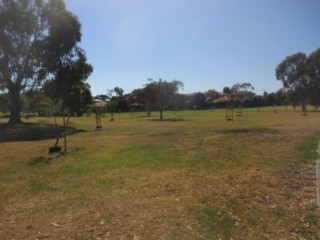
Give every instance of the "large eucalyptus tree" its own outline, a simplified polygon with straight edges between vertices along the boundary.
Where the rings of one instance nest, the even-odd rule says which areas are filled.
[[[299,52],[294,54],[287,57],[277,66],[276,71],[276,78],[282,81],[285,88],[289,90],[290,96],[294,97],[295,104],[299,102],[302,106],[302,110],[305,111],[307,102],[311,104],[318,107],[320,103],[320,48],[319,48],[307,56],[305,53]]]
[[[21,93],[26,90],[42,86],[45,80],[55,79],[56,74],[61,72],[61,67],[63,67],[67,59],[73,59],[72,55],[76,52],[77,45],[81,39],[81,25],[77,17],[67,10],[63,0],[0,0],[0,89],[8,93],[11,115],[8,123],[16,124],[21,122],[20,112],[22,108]]]

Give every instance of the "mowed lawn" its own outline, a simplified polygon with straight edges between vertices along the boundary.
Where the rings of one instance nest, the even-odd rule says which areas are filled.
[[[279,108],[277,113],[273,113],[272,108],[245,109],[241,117],[234,116],[234,121],[226,121],[224,110],[164,112],[164,121],[158,121],[158,112],[153,112],[152,117],[147,118],[145,113],[129,113],[115,114],[113,123],[107,113],[102,120],[103,130],[95,131],[95,116],[71,118],[68,139],[68,152],[60,154],[48,154],[48,148],[54,145],[55,128],[46,124],[54,124],[54,118],[32,118],[24,121],[29,124],[14,128],[5,126],[6,119],[0,119],[0,239],[158,239],[320,239],[320,215],[316,208],[315,161],[318,157],[316,151],[320,137],[320,112],[311,112],[306,116],[302,116],[301,112]]]

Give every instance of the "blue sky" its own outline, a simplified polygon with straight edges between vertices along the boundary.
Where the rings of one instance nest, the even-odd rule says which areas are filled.
[[[283,84],[275,78],[275,68],[285,57],[300,51],[309,54],[320,47],[320,0],[314,0],[90,0],[64,0],[68,10],[77,15],[82,25],[82,40],[80,45],[86,52],[88,60],[94,67],[94,71],[88,80],[93,95],[102,94],[117,86],[123,88],[125,93],[129,93],[134,89],[143,87],[149,77],[156,80],[160,78],[170,81],[175,79],[184,82],[184,88],[179,92],[190,93],[215,89],[221,92],[224,86],[231,86],[236,83],[249,82],[255,87],[256,94],[277,91]]]

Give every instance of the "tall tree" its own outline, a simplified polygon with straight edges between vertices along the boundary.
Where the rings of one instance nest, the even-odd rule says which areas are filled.
[[[56,74],[63,61],[64,57],[68,56],[81,39],[80,24],[77,17],[68,11],[67,11],[63,0],[4,0],[0,2],[0,89],[6,89],[9,95],[11,116],[8,122],[14,124],[21,122],[20,112],[22,108],[21,93],[24,90],[29,89],[42,84],[44,80],[51,77]]]
[[[287,92],[285,88],[281,88],[276,92],[275,93],[275,100],[277,105],[287,105],[288,96]]]
[[[193,109],[205,109],[207,107],[207,103],[205,102],[206,98],[205,94],[201,92],[199,92],[195,93],[192,97],[192,99],[190,103],[190,104]]]
[[[124,95],[124,90],[122,88],[118,87],[114,87],[113,92],[117,95],[114,97],[118,98],[122,98]]]
[[[295,108],[299,105],[300,101],[300,97],[297,93],[297,92],[289,90],[287,91],[288,99],[288,100],[291,104],[294,109],[295,110],[297,109]]]
[[[158,109],[160,113],[160,120],[163,120],[163,110],[168,106],[174,104],[175,99],[176,95],[178,92],[179,88],[183,87],[183,83],[180,81],[174,80],[170,82],[169,82],[165,80],[159,79],[159,81],[155,81],[151,79],[149,79],[147,84],[145,85],[147,100],[148,98],[151,103],[151,104],[155,104]]]
[[[145,102],[144,98],[143,89],[141,88],[137,88],[139,89],[134,89],[130,94],[128,100],[130,105],[134,106],[137,105],[141,106],[144,105]]]
[[[151,116],[151,112],[153,108],[157,108],[157,97],[156,92],[157,86],[156,88],[156,83],[152,83],[153,81],[152,79],[148,79],[148,81],[149,83],[145,85],[142,91],[143,97],[145,101],[145,105],[147,113],[148,118],[149,117]]]
[[[318,107],[320,104],[320,48],[319,48],[308,56],[307,62],[307,66],[309,74],[311,81],[309,95],[310,103]]]
[[[309,90],[311,86],[311,79],[308,71],[307,62],[307,56],[303,53],[299,52],[287,57],[277,66],[276,71],[276,78],[284,83],[282,85],[293,93],[294,92],[296,96],[299,96],[300,102],[302,107],[302,111],[305,111],[306,107],[306,102]]]
[[[145,88],[134,89],[129,96],[128,100],[131,106],[137,107],[138,109],[142,110],[143,107],[147,112],[147,116],[150,117],[151,115],[151,104],[150,99],[152,102],[152,98],[149,98],[153,95],[149,95],[146,88],[144,87]]]
[[[114,87],[113,91],[114,95],[113,95],[111,100],[115,101],[116,103],[116,107],[119,112],[127,111],[129,108],[127,98],[127,96],[125,96],[124,91],[122,88],[118,87]]]

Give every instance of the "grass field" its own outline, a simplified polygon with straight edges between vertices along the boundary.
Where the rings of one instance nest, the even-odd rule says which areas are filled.
[[[48,154],[48,148],[54,144],[55,129],[49,125],[54,123],[54,118],[34,118],[25,120],[28,124],[13,128],[5,125],[6,119],[0,119],[0,239],[185,239],[320,239],[320,215],[316,208],[315,161],[318,157],[316,151],[320,137],[320,112],[312,112],[303,117],[299,111],[279,109],[278,113],[273,113],[271,108],[262,108],[258,113],[256,109],[245,109],[242,117],[235,117],[233,121],[225,121],[224,110],[164,112],[165,121],[158,121],[158,113],[153,113],[153,117],[147,118],[145,113],[131,113],[115,114],[115,122],[110,122],[109,114],[102,119],[103,131],[95,131],[95,117],[71,118],[68,140],[68,152],[59,154]]]

